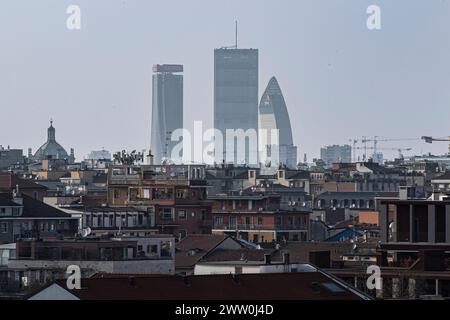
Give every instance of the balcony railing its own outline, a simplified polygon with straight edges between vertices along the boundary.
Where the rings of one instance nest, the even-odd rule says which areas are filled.
[[[417,243],[425,243],[429,242],[429,236],[428,232],[413,232],[412,234],[408,231],[404,232],[395,232],[389,233],[388,240],[388,242],[396,242]],[[432,242],[443,243],[445,242],[445,236],[444,234],[444,238],[442,233],[436,233],[435,238]]]
[[[307,230],[306,226],[302,225],[270,225],[248,224],[215,224],[213,228],[215,229],[228,230],[272,230],[276,231],[285,230],[292,231],[296,230],[301,231],[305,231]]]

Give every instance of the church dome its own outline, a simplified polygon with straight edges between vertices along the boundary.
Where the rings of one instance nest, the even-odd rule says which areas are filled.
[[[55,129],[53,126],[53,121],[50,121],[50,126],[48,129],[48,137],[47,142],[42,145],[36,152],[34,156],[35,160],[43,160],[51,158],[52,159],[69,159],[69,156],[65,149],[57,142],[55,137],[56,135]]]

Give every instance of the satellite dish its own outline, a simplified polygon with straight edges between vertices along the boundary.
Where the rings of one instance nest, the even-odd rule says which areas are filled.
[[[85,228],[80,230],[80,235],[84,238],[85,238],[89,235],[90,235],[92,231],[90,227]]]
[[[394,232],[396,228],[396,225],[395,221],[392,221],[389,225],[389,230],[390,232]]]

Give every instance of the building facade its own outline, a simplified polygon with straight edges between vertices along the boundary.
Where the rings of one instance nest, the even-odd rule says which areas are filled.
[[[212,209],[213,221],[213,233],[231,235],[241,239],[255,243],[264,243],[288,241],[307,241],[308,237],[309,221],[310,212],[306,210],[293,210],[289,211],[281,210],[280,205],[280,195],[276,194],[260,192],[249,189],[237,193],[219,194],[208,198],[214,201]]]
[[[223,137],[223,146],[216,143],[215,150],[215,158],[217,163],[222,163],[224,159],[226,163],[257,165],[258,159],[258,49],[227,49],[223,48],[214,50],[214,128],[220,131]],[[255,131],[244,139],[235,139],[234,135],[226,134],[227,130],[236,130],[241,129],[245,132],[250,129]],[[238,143],[245,143],[245,154],[238,154]]]
[[[342,145],[344,146],[337,145],[333,145],[331,146],[327,146],[323,148],[321,148],[321,158],[325,163],[327,166],[331,166],[334,163],[351,163],[352,161],[352,149],[350,145]]]
[[[211,203],[206,198],[205,166],[201,165],[127,165],[110,167],[108,175],[108,204],[112,207],[134,207],[148,212],[150,217],[154,216],[154,225],[160,232],[174,235],[180,239],[185,237],[189,234],[209,234],[211,230]]]
[[[154,65],[153,69],[152,88],[152,115],[151,138],[151,151],[154,156],[154,160],[156,164],[160,164],[165,160],[171,158],[173,148],[179,142],[170,140],[175,130],[183,128],[183,74],[183,65]],[[170,159],[175,161],[181,159],[182,155],[177,155],[176,159]]]
[[[271,166],[286,165],[288,168],[295,169],[297,165],[297,147],[293,145],[292,130],[288,112],[284,98],[280,87],[275,77],[272,77],[269,82],[260,102],[259,109],[259,125],[261,130],[259,139],[260,147],[260,161],[267,164],[270,160]],[[271,133],[277,130],[277,140]]]

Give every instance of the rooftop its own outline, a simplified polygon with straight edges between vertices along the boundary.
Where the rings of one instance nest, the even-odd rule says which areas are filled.
[[[320,272],[300,272],[294,273],[254,274],[230,275],[184,276],[136,277],[126,276],[114,278],[91,278],[82,280],[83,286],[81,290],[69,291],[76,297],[82,300],[221,300],[336,300],[356,300],[369,299],[365,295]],[[62,288],[66,288],[66,280],[58,280],[53,284]],[[46,288],[37,291],[43,292]]]

